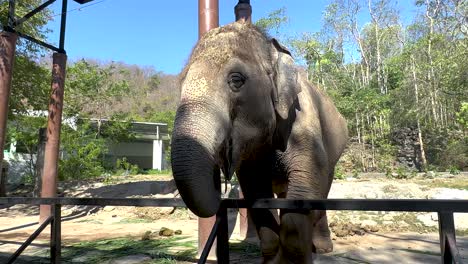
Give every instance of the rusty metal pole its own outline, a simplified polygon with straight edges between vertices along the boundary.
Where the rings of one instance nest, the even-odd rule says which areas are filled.
[[[239,0],[238,4],[235,7],[235,13],[236,21],[245,21],[251,23],[252,8],[250,4],[250,0]]]
[[[16,46],[17,34],[13,32],[3,31],[0,34],[0,175],[2,172],[6,132],[9,99],[11,87],[11,82],[13,70],[14,57],[15,51]],[[0,177],[0,187],[1,191],[0,196],[6,196],[6,177]]]
[[[198,0],[198,12],[199,22],[198,26],[199,32],[199,39],[207,32],[211,29],[219,26],[219,0]]]
[[[198,21],[199,39],[207,32],[211,29],[215,28],[219,26],[219,0],[198,0]],[[205,247],[207,240],[215,222],[216,218],[215,216],[207,218],[198,218],[198,256],[202,253],[204,247]],[[209,254],[209,258],[214,258],[216,255],[216,242],[212,248]]]
[[[49,111],[44,154],[41,193],[41,197],[56,197],[57,193],[58,168],[61,124],[62,120],[63,101],[66,70],[66,66],[67,56],[64,49],[67,7],[68,0],[62,0],[62,7],[60,33],[59,46],[59,52],[53,54],[51,92],[49,104]],[[51,205],[40,205],[40,222],[42,222],[51,215]]]
[[[60,134],[63,103],[64,87],[66,64],[67,56],[63,53],[53,53],[53,60],[52,77],[51,92],[49,106],[49,112],[47,128],[47,136],[44,155],[44,166],[42,180],[42,186],[41,197],[56,197],[57,191],[57,185],[58,163],[59,156]],[[40,205],[40,220],[41,222],[49,217],[51,212],[51,205]]]

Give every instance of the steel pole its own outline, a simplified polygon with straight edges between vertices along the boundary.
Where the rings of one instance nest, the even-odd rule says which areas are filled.
[[[245,21],[251,23],[252,8],[250,4],[250,0],[240,0],[236,6],[235,7],[234,12],[235,10],[235,15],[236,21]]]
[[[198,0],[198,21],[199,39],[207,32],[211,29],[215,28],[219,26],[219,5],[218,0]],[[201,254],[207,242],[208,238],[216,220],[215,216],[207,218],[198,218],[198,255],[202,255]],[[216,244],[214,244],[209,254],[209,258],[214,258],[216,254]]]
[[[199,19],[198,23],[199,35],[199,39],[203,35],[210,30],[219,26],[219,4],[218,0],[198,0],[198,15]]]
[[[8,106],[11,87],[11,82],[13,70],[14,57],[17,37],[16,33],[6,31],[2,31],[0,34],[0,174],[2,173],[2,169],[3,163],[5,142],[8,111]],[[6,196],[6,177],[0,176],[0,196]]]
[[[63,53],[53,53],[53,60],[51,91],[49,106],[49,112],[47,128],[47,136],[44,154],[44,167],[42,177],[41,197],[45,198],[50,197],[56,197],[57,191],[58,160],[59,158],[60,134],[63,105],[64,86],[66,65],[67,56]],[[40,220],[41,222],[49,217],[51,212],[51,208],[50,205],[40,205]]]

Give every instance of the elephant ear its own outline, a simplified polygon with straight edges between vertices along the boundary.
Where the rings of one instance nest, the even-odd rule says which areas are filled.
[[[301,88],[298,82],[298,72],[290,52],[275,39],[271,40],[272,45],[271,49],[274,68],[275,71],[273,81],[274,81],[273,98],[275,109],[279,116],[283,119],[287,119],[290,109],[297,98],[297,94],[301,92]]]

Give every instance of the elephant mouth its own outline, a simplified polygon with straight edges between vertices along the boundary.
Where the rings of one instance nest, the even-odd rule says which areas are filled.
[[[237,159],[234,154],[233,142],[232,137],[229,137],[229,138],[225,140],[225,144],[223,144],[223,147],[219,156],[220,158],[220,167],[225,177],[226,181],[230,181],[231,180],[233,175],[237,169],[238,164]]]

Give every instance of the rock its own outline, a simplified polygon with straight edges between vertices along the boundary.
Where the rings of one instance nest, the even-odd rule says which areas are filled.
[[[182,234],[182,230],[177,230],[173,233],[176,235],[181,235]]]
[[[114,206],[105,206],[103,209],[104,212],[109,212],[115,210],[116,207]]]
[[[436,175],[437,174],[433,171],[429,171],[425,173],[425,177],[427,178],[431,178],[431,179],[435,177]]]
[[[162,227],[159,232],[159,235],[162,236],[167,236],[165,237],[173,236],[174,234],[174,230],[164,227]]]
[[[109,264],[136,264],[149,261],[152,259],[151,257],[146,255],[140,254],[136,255],[132,255],[123,257],[110,261]]]
[[[361,225],[362,229],[364,227],[370,227],[379,225],[376,223],[378,222],[376,222],[372,220],[363,220],[362,222],[361,220]]]
[[[144,232],[141,238],[141,240],[145,241],[146,240],[151,240],[156,234],[151,231],[147,230],[149,231]]]
[[[387,213],[381,218],[385,221],[392,221],[394,219],[394,215],[390,213]]]
[[[340,229],[332,231],[335,233],[336,237],[344,237],[348,235],[349,235],[349,234],[348,230]]]

